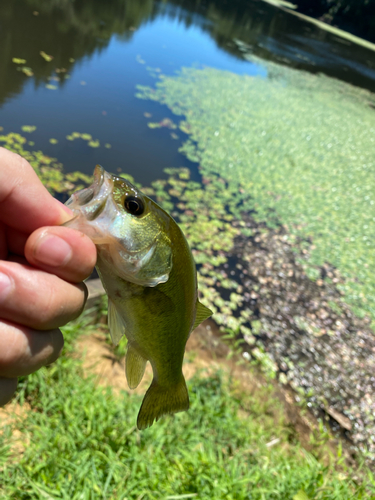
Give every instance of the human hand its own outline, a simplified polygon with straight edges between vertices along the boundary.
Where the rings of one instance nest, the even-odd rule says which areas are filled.
[[[6,404],[13,396],[17,386],[17,377],[27,375],[56,360],[63,347],[63,336],[58,328],[75,318],[82,312],[87,296],[87,288],[81,281],[90,275],[96,262],[96,247],[87,236],[73,229],[58,226],[72,218],[71,211],[52,197],[44,187],[28,162],[19,156],[0,147],[0,406]]]

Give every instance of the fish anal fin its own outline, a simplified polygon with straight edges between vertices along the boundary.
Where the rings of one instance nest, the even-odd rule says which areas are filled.
[[[123,319],[119,313],[114,303],[109,299],[108,302],[108,324],[110,332],[111,338],[114,344],[117,345],[122,337],[125,333],[125,323]]]
[[[133,344],[129,343],[127,347],[126,357],[125,364],[125,371],[128,384],[130,389],[134,389],[138,386],[142,379],[144,374],[147,361],[143,356],[141,356]]]
[[[154,421],[158,421],[163,415],[172,414],[179,412],[184,411],[189,409],[189,398],[185,380],[182,374],[178,383],[167,387],[163,387],[154,379],[151,385],[147,391],[143,400],[137,419],[137,427],[141,430],[151,426]]]
[[[202,304],[197,299],[196,308],[196,316],[194,324],[192,328],[193,330],[201,323],[206,319],[213,315],[212,311]]]

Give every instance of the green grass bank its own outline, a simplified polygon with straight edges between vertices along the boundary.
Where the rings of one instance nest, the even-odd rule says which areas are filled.
[[[327,500],[375,498],[375,481],[369,473],[364,485],[354,479],[355,473],[347,468],[339,450],[337,456],[329,459],[322,434],[315,448],[316,456],[305,451],[296,439],[293,431],[283,418],[283,410],[273,396],[272,387],[265,386],[261,399],[248,394],[239,395],[235,380],[228,379],[218,372],[209,376],[197,375],[188,383],[192,406],[189,412],[163,419],[144,432],[139,432],[134,425],[141,398],[96,385],[93,376],[83,370],[82,353],[77,352],[76,344],[80,337],[93,331],[82,318],[64,328],[66,343],[63,355],[51,366],[21,380],[18,401],[22,406],[20,416],[0,427],[0,497],[6,499],[117,499],[230,499]],[[16,442],[11,437],[15,428],[18,432]],[[325,465],[319,458],[323,454]]]

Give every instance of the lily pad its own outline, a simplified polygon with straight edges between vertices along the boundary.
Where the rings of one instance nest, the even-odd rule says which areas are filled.
[[[30,163],[48,190],[53,194],[70,191],[81,188],[90,182],[90,177],[79,172],[70,173],[65,175],[62,168],[62,164],[55,159],[43,154],[41,151],[30,151],[25,148],[28,146],[35,146],[33,141],[28,142],[26,138],[17,133],[8,133],[10,134],[0,136],[0,143],[9,150],[18,153]],[[28,131],[30,126],[26,126]],[[30,127],[34,129],[37,127]]]
[[[17,70],[23,72],[26,76],[30,77],[34,75],[34,74],[31,68],[29,67],[24,66],[22,67],[18,67]]]
[[[53,60],[53,56],[49,55],[43,51],[40,51],[40,54],[43,59],[47,62],[51,62]]]
[[[26,60],[25,59],[17,58],[12,58],[12,62],[16,64],[22,65],[26,63]]]
[[[36,126],[25,125],[21,127],[21,130],[24,132],[30,133],[34,132],[37,128]]]

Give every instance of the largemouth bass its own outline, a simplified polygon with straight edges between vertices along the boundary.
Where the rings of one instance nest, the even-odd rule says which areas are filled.
[[[153,371],[153,380],[145,395],[137,419],[138,429],[145,429],[165,414],[171,414],[189,409],[189,397],[182,370],[182,366],[186,342],[192,330],[213,313],[198,301],[196,267],[186,239],[174,219],[152,200],[123,178],[108,173],[98,164],[94,171],[94,181],[92,185],[73,194],[66,204],[73,212],[75,217],[64,225],[85,232],[97,246],[97,270],[108,296],[108,318],[110,333],[113,341],[116,345],[125,333],[128,340],[126,356],[126,376],[130,389],[136,388],[142,379],[147,361],[150,361]]]

